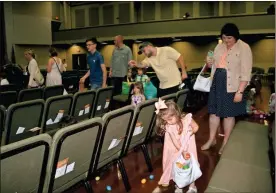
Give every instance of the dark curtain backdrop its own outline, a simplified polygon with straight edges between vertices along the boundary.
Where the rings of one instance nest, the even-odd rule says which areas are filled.
[[[5,26],[4,9],[4,2],[2,1],[0,1],[0,71],[2,71],[2,67],[5,63],[6,64],[8,58],[7,55],[6,38]]]

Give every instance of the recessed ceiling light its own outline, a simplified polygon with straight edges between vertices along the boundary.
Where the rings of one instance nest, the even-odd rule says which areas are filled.
[[[181,39],[179,38],[172,38],[172,41],[177,42],[177,41],[181,41]]]
[[[142,43],[142,41],[140,40],[135,40],[135,43]]]

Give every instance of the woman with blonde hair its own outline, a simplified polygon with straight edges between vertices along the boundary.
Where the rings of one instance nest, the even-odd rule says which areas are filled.
[[[61,74],[63,71],[63,66],[62,61],[58,56],[58,54],[55,48],[50,48],[49,51],[50,58],[49,58],[47,66],[47,73],[46,86],[49,86],[62,85],[62,78]]]
[[[198,131],[199,127],[197,123],[192,119],[192,114],[183,114],[177,104],[173,101],[166,101],[166,102],[159,98],[159,101],[155,103],[157,117],[156,118],[156,126],[157,128],[156,133],[161,136],[164,136],[163,156],[162,160],[163,172],[157,186],[152,193],[159,193],[163,192],[161,187],[168,187],[174,175],[173,166],[177,157],[178,153],[181,149],[182,145],[184,145],[182,140],[185,136],[190,135],[191,139],[187,142],[189,145],[187,151],[180,152],[185,159],[192,154],[198,164],[198,160],[195,136],[194,134]],[[189,185],[189,188],[186,193],[196,193],[198,192],[196,187],[194,181]],[[175,193],[183,192],[182,188],[181,188],[176,185]],[[184,181],[188,179],[183,178]]]
[[[33,50],[31,49],[26,49],[24,53],[25,59],[29,62],[27,68],[26,66],[26,71],[29,73],[29,77],[28,88],[36,88],[40,86],[44,83],[44,79],[41,73],[38,65],[36,60],[35,59],[35,54]]]

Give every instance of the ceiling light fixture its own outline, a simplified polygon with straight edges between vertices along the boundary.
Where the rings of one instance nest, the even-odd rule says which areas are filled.
[[[172,40],[174,42],[181,41],[183,39],[173,37]]]
[[[142,41],[140,40],[135,40],[135,43],[142,43]]]

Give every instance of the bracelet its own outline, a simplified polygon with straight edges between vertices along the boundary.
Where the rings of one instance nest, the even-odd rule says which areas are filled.
[[[239,91],[238,91],[235,93],[242,94],[243,94],[243,92]]]

